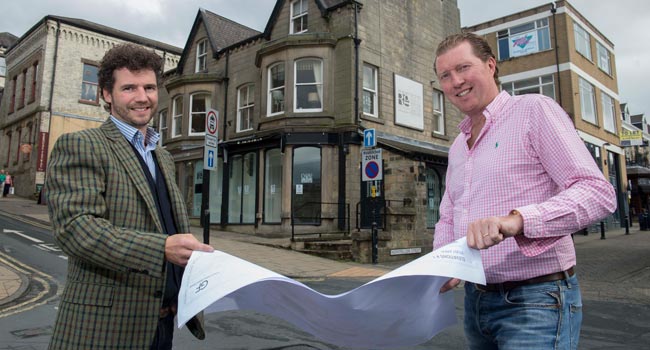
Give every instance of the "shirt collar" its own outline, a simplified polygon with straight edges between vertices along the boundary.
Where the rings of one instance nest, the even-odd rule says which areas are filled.
[[[138,140],[142,139],[142,133],[136,128],[126,123],[111,115],[110,114],[110,118],[116,126],[128,141],[133,144]],[[148,148],[152,147],[154,148],[160,138],[160,136],[153,128],[149,127],[147,129],[147,133],[145,136],[145,144]]]
[[[504,107],[508,101],[511,96],[504,90],[499,93],[488,105],[483,112],[486,119],[486,123],[491,123],[499,116],[500,112]],[[458,126],[462,133],[469,134],[471,131],[471,127],[472,125],[470,117],[466,115],[464,119],[461,122]]]

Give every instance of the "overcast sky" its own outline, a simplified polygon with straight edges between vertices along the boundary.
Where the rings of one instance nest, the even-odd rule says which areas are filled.
[[[46,15],[50,14],[84,19],[177,46],[183,48],[199,7],[201,7],[262,32],[274,7],[275,0],[55,0],[13,0],[3,2],[0,24],[0,32],[9,32],[19,37]],[[650,0],[570,0],[571,4],[609,39],[614,43],[619,87],[619,96],[622,103],[628,102],[631,114],[645,113],[650,115],[650,93],[644,89],[650,78],[650,29]],[[458,0],[462,26],[472,25],[551,2],[542,0]]]

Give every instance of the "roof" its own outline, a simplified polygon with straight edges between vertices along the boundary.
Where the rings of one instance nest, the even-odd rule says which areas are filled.
[[[204,9],[200,9],[213,49],[214,54],[219,51],[219,50],[257,35],[261,33],[260,32],[221,16]]]
[[[182,73],[184,62],[191,48],[193,40],[200,25],[203,24],[206,30],[212,51],[213,55],[217,55],[220,50],[251,38],[261,35],[260,32],[204,9],[200,8],[198,12],[177,66],[179,73]]]
[[[43,24],[50,20],[63,23],[80,28],[103,34],[152,48],[180,55],[182,53],[182,49],[178,47],[130,33],[82,19],[73,18],[54,15],[47,15],[42,20],[37,23],[18,39],[8,51],[9,52],[13,47],[18,45],[22,40],[28,36]]]
[[[358,4],[359,6],[363,6],[360,2],[353,0],[315,0],[316,3],[323,17],[327,16],[328,13],[335,10],[348,4]],[[274,8],[265,28],[264,33],[264,37],[269,38],[270,36],[271,30],[275,24],[276,21],[285,2],[285,0],[278,0]]]
[[[18,39],[18,37],[10,33],[6,32],[2,32],[1,34],[0,32],[0,47],[4,47],[7,48],[13,45]]]

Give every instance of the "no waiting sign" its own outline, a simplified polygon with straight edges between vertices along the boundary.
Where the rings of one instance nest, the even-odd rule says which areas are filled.
[[[379,148],[375,149],[362,149],[362,181],[368,181],[383,180],[383,174],[382,149]]]

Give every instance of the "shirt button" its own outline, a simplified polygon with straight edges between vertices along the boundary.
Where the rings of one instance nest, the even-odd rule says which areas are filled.
[[[468,212],[468,210],[467,209],[463,209],[463,214],[467,214]]]

